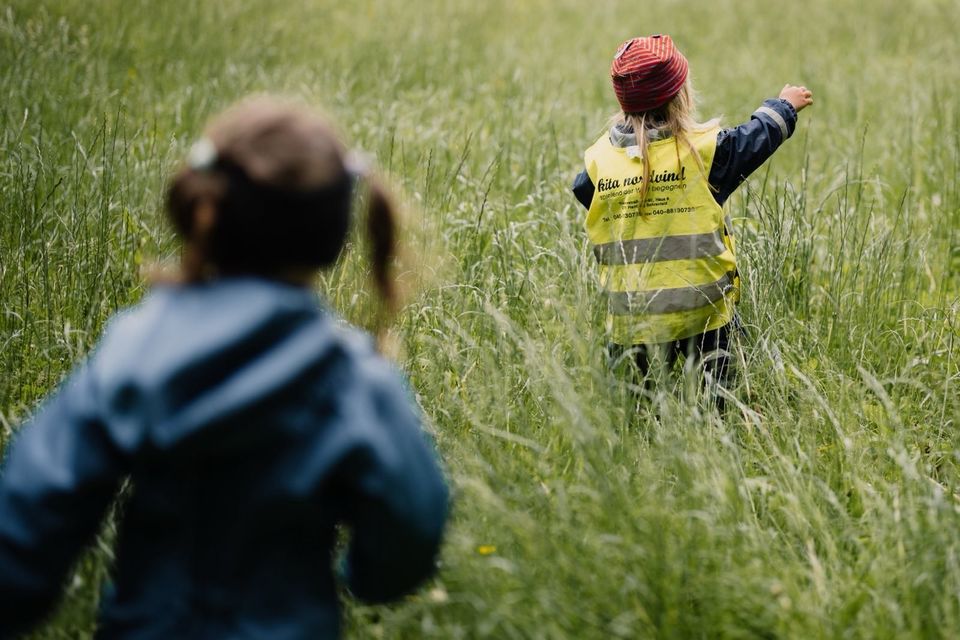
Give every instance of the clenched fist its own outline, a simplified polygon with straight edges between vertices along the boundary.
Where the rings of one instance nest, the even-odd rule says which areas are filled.
[[[798,112],[813,103],[812,92],[804,86],[797,86],[788,84],[780,91],[779,98],[787,100],[795,109]]]

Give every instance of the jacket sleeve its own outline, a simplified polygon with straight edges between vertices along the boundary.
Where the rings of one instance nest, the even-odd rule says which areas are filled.
[[[721,206],[742,182],[765,162],[794,131],[797,123],[797,112],[788,101],[781,99],[768,99],[753,113],[749,121],[734,128],[722,130],[718,135],[717,147],[709,178],[710,185],[715,189],[715,198]]]
[[[572,186],[572,190],[578,201],[582,204],[584,208],[589,209],[592,201],[595,190],[595,186],[592,182],[587,171],[583,169],[576,177]]]
[[[384,363],[378,362],[378,372],[368,399],[367,424],[360,426],[366,434],[362,445],[352,456],[348,468],[351,496],[345,503],[346,519],[351,529],[351,539],[347,553],[344,574],[347,585],[356,598],[369,602],[382,602],[394,599],[408,592],[434,573],[448,508],[448,493],[433,447],[422,430],[415,405],[399,375]]]
[[[93,384],[89,368],[83,367],[77,371],[29,422],[21,427],[8,449],[5,462],[0,469],[0,638],[8,638],[36,624],[55,604],[63,581],[73,562],[95,533],[117,489],[121,475],[118,457],[108,440],[97,414]]]

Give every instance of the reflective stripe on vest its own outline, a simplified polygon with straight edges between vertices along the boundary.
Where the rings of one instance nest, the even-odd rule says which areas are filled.
[[[729,272],[715,282],[678,288],[666,288],[643,292],[608,292],[610,314],[625,315],[641,313],[660,314],[698,309],[716,302],[732,289],[735,275]]]
[[[618,241],[594,246],[593,251],[598,263],[609,265],[621,265],[717,256],[728,250],[719,231],[710,233],[660,237]]]
[[[732,226],[713,196],[707,181],[716,146],[717,128],[691,132],[689,138],[702,159],[703,171],[686,145],[670,138],[649,143],[647,150],[650,161],[650,183],[645,200],[641,201],[643,164],[633,151],[612,146],[606,133],[585,152],[585,165],[596,190],[585,223],[600,270],[600,280],[608,300],[608,321],[614,341],[621,344],[664,342],[687,337],[727,324],[732,317],[739,284],[736,272]]]

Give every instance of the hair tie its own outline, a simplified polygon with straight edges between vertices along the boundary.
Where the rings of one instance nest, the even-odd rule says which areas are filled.
[[[187,164],[192,170],[199,171],[209,171],[217,161],[217,150],[213,142],[208,138],[202,137],[193,144],[187,156]]]
[[[346,170],[354,179],[359,180],[367,177],[370,173],[372,164],[368,155],[360,151],[354,150],[350,150],[346,155],[344,159],[344,166]]]

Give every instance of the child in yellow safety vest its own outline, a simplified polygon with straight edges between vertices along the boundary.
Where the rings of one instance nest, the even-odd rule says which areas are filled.
[[[744,179],[759,167],[794,132],[798,112],[812,103],[812,93],[804,86],[785,85],[778,98],[765,100],[747,123],[722,130],[716,120],[699,124],[694,118],[694,102],[687,61],[667,34],[634,38],[620,45],[611,67],[613,86],[622,111],[611,126],[584,154],[585,168],[574,181],[573,192],[588,211],[585,225],[600,271],[600,282],[607,297],[612,356],[617,359],[630,352],[645,376],[654,357],[670,366],[682,355],[702,368],[706,384],[727,387],[733,372],[727,347],[736,322],[735,307],[739,292],[732,224],[721,206]],[[722,393],[716,399],[722,407]]]

